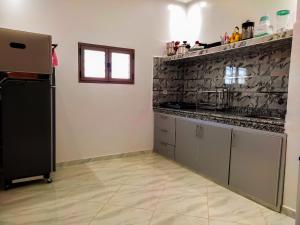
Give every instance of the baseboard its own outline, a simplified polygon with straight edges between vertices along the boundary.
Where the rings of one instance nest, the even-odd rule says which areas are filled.
[[[154,151],[152,150],[145,150],[147,151],[142,151],[123,153],[111,155],[106,155],[93,158],[82,159],[78,160],[69,161],[65,162],[61,162],[56,164],[57,168],[59,168],[73,165],[77,165],[86,163],[91,162],[104,160],[120,158],[135,156],[147,154],[150,154]]]
[[[296,217],[296,210],[293,209],[287,206],[282,206],[282,210],[281,213],[287,216],[295,219]]]

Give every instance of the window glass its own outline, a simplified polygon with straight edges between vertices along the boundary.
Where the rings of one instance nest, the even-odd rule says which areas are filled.
[[[88,78],[105,78],[105,67],[106,69],[105,62],[105,52],[103,51],[98,51],[85,49],[84,52],[84,76]]]
[[[130,79],[130,56],[129,54],[119,53],[112,53],[112,68],[111,77],[114,79]]]

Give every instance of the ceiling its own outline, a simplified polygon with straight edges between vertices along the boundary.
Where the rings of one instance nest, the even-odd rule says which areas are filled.
[[[177,1],[185,3],[188,3],[194,0],[177,0]]]

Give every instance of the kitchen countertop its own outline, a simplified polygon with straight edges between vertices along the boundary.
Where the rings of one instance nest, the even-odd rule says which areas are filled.
[[[229,125],[244,127],[273,132],[280,133],[284,133],[285,131],[284,124],[285,126],[285,121],[282,119],[274,119],[270,118],[266,119],[251,117],[249,117],[237,114],[226,112],[219,112],[207,110],[201,110],[177,109],[164,108],[158,107],[153,107],[154,112],[163,113],[183,117],[203,120],[205,121],[209,121],[221,123]]]

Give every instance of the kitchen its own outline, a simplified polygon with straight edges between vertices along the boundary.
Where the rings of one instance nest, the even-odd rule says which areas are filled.
[[[246,3],[243,7],[235,0],[228,3],[217,1],[193,1],[186,3],[175,1],[148,1],[136,0],[123,2],[117,1],[91,1],[91,5],[76,1],[72,4],[68,1],[38,3],[32,0],[28,4],[15,0],[11,2],[6,0],[0,3],[0,27],[53,35],[53,42],[58,44],[56,50],[60,60],[56,72],[57,97],[56,108],[56,151],[57,171],[52,174],[53,182],[46,187],[35,183],[13,188],[7,192],[0,192],[0,224],[27,224],[44,221],[48,223],[72,224],[121,224],[122,219],[127,224],[166,224],[294,224],[298,177],[299,138],[298,67],[299,30],[296,22],[297,1],[289,1]],[[87,43],[104,46],[115,46],[135,50],[133,83],[94,83],[78,78],[78,43],[82,43],[80,51],[86,51]],[[75,206],[69,212],[75,217],[53,216],[57,210],[54,199],[63,207],[68,200]],[[31,203],[38,207],[38,200],[31,195],[35,192],[44,197],[45,209],[26,208],[26,197],[32,198]],[[290,22],[279,31],[277,25],[279,10],[289,10]],[[12,219],[13,208],[23,219],[23,223]],[[250,36],[243,37],[243,24],[248,20],[247,27]],[[109,14],[102,6],[115,10],[119,18]],[[80,200],[87,200],[81,207],[76,204]],[[257,34],[259,23],[264,32]],[[53,221],[47,220],[47,211]],[[145,22],[137,21],[141,16]],[[110,48],[112,52],[118,49]]]

